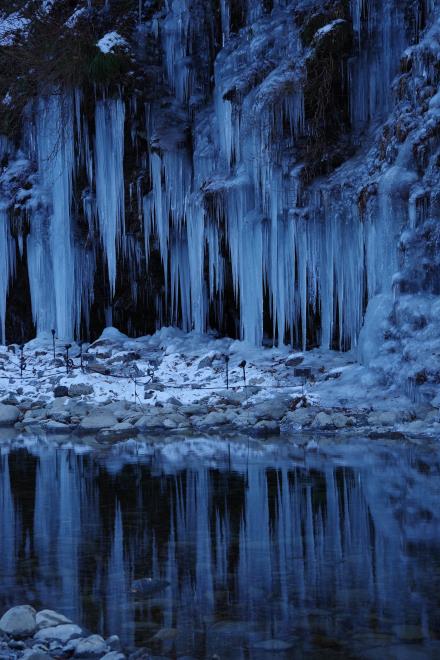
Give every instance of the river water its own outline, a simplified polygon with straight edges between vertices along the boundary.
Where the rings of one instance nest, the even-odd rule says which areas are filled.
[[[127,648],[148,647],[157,657],[206,659],[216,654],[223,660],[286,658],[440,658],[440,450],[433,443],[420,446],[381,442],[322,443],[317,448],[301,449],[292,441],[259,442],[243,439],[188,439],[129,442],[94,450],[82,445],[62,444],[32,438],[0,442],[0,612],[21,602],[56,609],[95,633],[118,634]]]

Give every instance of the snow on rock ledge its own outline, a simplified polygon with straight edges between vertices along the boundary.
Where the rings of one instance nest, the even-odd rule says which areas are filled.
[[[103,36],[96,44],[98,48],[103,54],[107,54],[112,52],[118,48],[127,49],[128,45],[127,41],[116,31],[112,31]]]

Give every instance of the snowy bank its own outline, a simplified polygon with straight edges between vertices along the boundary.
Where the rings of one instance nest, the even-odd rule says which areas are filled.
[[[173,432],[189,435],[194,433],[243,432],[255,435],[272,435],[305,431],[361,433],[374,437],[386,434],[409,435],[435,435],[440,433],[438,397],[428,402],[388,382],[383,371],[359,364],[354,352],[341,353],[318,349],[303,353],[293,353],[288,347],[272,348],[256,348],[244,342],[164,328],[153,335],[132,339],[113,328],[107,328],[99,339],[90,345],[53,344],[52,336],[44,335],[21,348],[15,345],[0,348],[0,424],[23,431],[63,435],[72,433],[93,437],[99,441],[116,440],[154,431]]]

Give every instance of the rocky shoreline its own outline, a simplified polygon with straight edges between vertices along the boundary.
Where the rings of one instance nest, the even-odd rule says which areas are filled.
[[[96,634],[88,634],[79,626],[63,615],[54,611],[46,609],[37,612],[34,608],[28,605],[20,605],[12,608],[5,612],[0,620],[0,660],[48,660],[52,658],[66,658],[71,657],[85,659],[125,660],[127,656],[123,653],[119,637],[114,635],[106,639]],[[134,652],[129,657],[133,659],[140,657],[139,653]]]
[[[422,410],[419,419],[410,412],[400,416],[395,410],[380,411],[333,409],[308,404],[301,396],[297,399],[281,396],[254,403],[247,401],[248,393],[237,391],[219,392],[219,401],[215,404],[204,401],[187,405],[177,402],[142,406],[128,402],[96,403],[90,397],[66,396],[60,397],[45,405],[37,402],[13,403],[9,398],[0,403],[0,426],[12,427],[18,432],[36,435],[63,436],[73,436],[85,439],[92,438],[98,442],[122,440],[155,433],[215,434],[233,432],[245,433],[257,437],[302,433],[332,433],[394,438],[415,437],[440,430],[437,411]]]
[[[357,364],[354,354],[316,351],[292,354],[287,347],[254,349],[241,342],[179,332],[173,329],[165,329],[150,337],[131,339],[110,327],[94,344],[70,347],[70,366],[63,363],[63,351],[52,349],[52,338],[38,338],[21,349],[16,346],[0,347],[0,365],[4,375],[0,385],[0,426],[13,428],[20,433],[43,434],[63,437],[73,435],[101,442],[118,440],[159,433],[201,434],[245,433],[254,436],[303,433],[338,433],[374,437],[436,436],[440,434],[439,400],[424,401],[389,388],[379,374]],[[19,378],[15,373],[19,352],[27,367]]]

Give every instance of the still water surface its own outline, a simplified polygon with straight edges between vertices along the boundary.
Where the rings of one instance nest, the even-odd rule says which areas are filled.
[[[350,446],[328,444],[315,452],[303,452],[292,444],[187,440],[177,442],[127,443],[90,453],[73,446],[53,447],[41,441],[5,442],[0,446],[0,610],[21,602],[57,609],[94,632],[119,635],[127,647],[148,647],[157,655],[173,658],[184,656],[203,659],[217,653],[222,660],[286,658],[440,658],[440,451],[435,448],[360,443]],[[134,593],[133,581],[145,578],[161,581],[155,593]],[[151,639],[161,629],[168,628],[165,642]]]

